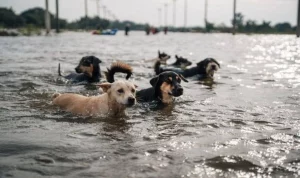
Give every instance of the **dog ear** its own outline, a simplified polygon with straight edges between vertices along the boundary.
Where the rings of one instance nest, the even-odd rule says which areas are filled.
[[[95,85],[101,87],[104,92],[106,92],[110,89],[112,84],[110,83],[103,83]]]
[[[175,57],[177,60],[179,58],[176,54]]]
[[[178,74],[181,79],[185,82],[190,82],[180,74]]]
[[[158,55],[160,55],[160,50],[158,50]]]
[[[138,86],[134,84],[135,88],[138,88]]]
[[[102,62],[100,59],[94,56],[93,57],[93,64],[98,64]]]
[[[87,59],[85,58],[87,57],[83,57],[80,59],[80,63],[84,61],[83,60]]]
[[[150,80],[150,84],[154,87],[155,87],[159,79],[158,75],[157,77],[155,77]]]

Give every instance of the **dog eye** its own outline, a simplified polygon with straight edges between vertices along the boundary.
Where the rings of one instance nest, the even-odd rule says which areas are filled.
[[[130,91],[133,93],[135,93],[135,90],[133,89]]]
[[[119,89],[118,91],[117,89],[118,93],[124,93],[124,90],[123,89]]]

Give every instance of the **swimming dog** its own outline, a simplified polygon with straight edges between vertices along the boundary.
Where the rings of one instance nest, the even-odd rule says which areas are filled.
[[[161,54],[159,50],[158,52],[158,62],[159,60],[162,64],[166,64],[167,60],[171,58],[171,56],[163,52]]]
[[[184,77],[191,77],[195,75],[199,75],[200,78],[213,78],[214,74],[220,67],[220,65],[215,59],[211,58],[207,58],[197,63],[197,66],[187,69],[178,69],[180,68],[172,69],[165,69],[161,67],[160,68],[160,63],[158,60],[155,64],[154,69],[157,75],[165,71],[172,71],[182,75]]]
[[[181,80],[188,82],[182,75],[176,73],[171,71],[167,71],[162,73],[155,77],[150,80],[150,85],[151,83],[152,87],[138,91],[136,95],[139,102],[150,102],[155,100],[165,104],[169,104],[173,101],[173,97],[178,97],[182,95],[183,93],[183,89],[181,85],[180,86]]]
[[[64,78],[69,80],[71,84],[82,83],[90,83],[99,82],[101,77],[101,73],[99,64],[102,62],[101,60],[94,56],[84,56],[80,61],[78,65],[75,69],[76,73],[72,73],[66,76],[63,76]],[[60,64],[59,63],[58,70],[58,75],[61,76],[62,76],[60,68]]]
[[[113,83],[102,83],[97,85],[102,88],[105,93],[97,96],[93,96],[89,97],[77,94],[67,93],[64,94],[56,93],[52,96],[52,103],[58,106],[62,109],[71,113],[84,116],[90,116],[94,117],[101,116],[116,116],[125,114],[125,108],[133,106],[136,102],[135,96],[136,92],[136,88],[135,85],[128,81],[117,81]]]
[[[193,63],[191,62],[186,58],[181,57],[183,56],[178,57],[180,56],[175,55],[176,61],[172,64],[169,65],[176,67],[177,68],[181,68],[183,69],[191,65]]]

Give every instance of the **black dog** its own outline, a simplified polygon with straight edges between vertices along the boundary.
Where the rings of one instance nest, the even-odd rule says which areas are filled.
[[[102,62],[101,60],[94,56],[84,56],[80,61],[78,65],[75,69],[76,73],[72,73],[66,76],[63,76],[66,80],[67,78],[72,84],[79,83],[88,83],[99,82],[101,77],[101,73],[99,64]],[[58,67],[58,72],[59,76],[62,76],[61,74],[60,67],[60,63]]]
[[[164,64],[166,64],[166,61],[171,58],[171,56],[163,52],[161,54],[159,50],[158,52],[158,59],[160,60],[157,60]]]
[[[215,59],[211,58],[207,58],[202,61],[198,63],[197,62],[197,66],[187,69],[183,70],[178,68],[176,69],[165,69],[160,67],[160,63],[158,60],[155,64],[154,69],[157,75],[165,71],[172,71],[182,75],[184,77],[190,77],[195,75],[199,75],[200,78],[213,78],[214,74],[220,67],[220,65]]]
[[[180,86],[181,80],[188,82],[186,79],[179,74],[177,74],[174,72],[168,71],[170,72],[164,72],[155,77],[150,80],[150,84],[153,86],[149,88],[141,90],[136,92],[136,97],[139,102],[148,102],[156,100],[166,104],[170,103],[173,101],[173,97],[177,97],[182,95],[183,93],[183,89],[181,85]]]
[[[193,63],[191,62],[186,58],[184,58],[180,56],[180,57],[176,55],[175,54],[176,60],[173,64],[170,64],[170,65],[175,67],[178,68],[182,68],[182,69],[186,68],[186,67],[191,65]]]

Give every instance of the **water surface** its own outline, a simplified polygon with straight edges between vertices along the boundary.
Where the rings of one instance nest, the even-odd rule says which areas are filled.
[[[282,176],[297,177],[300,173],[300,126],[299,122],[300,89],[300,41],[292,35],[240,35],[232,36],[228,34],[184,34],[178,33],[165,35],[147,36],[140,32],[132,32],[129,37],[125,37],[122,32],[116,36],[93,36],[88,33],[79,33],[68,32],[57,35],[33,37],[1,37],[0,44],[0,177],[224,177]],[[157,108],[153,104],[145,105],[140,104],[128,110],[127,118],[83,118],[60,111],[51,104],[51,95],[56,92],[73,92],[88,95],[95,95],[99,92],[92,86],[70,86],[57,77],[57,67],[59,62],[65,74],[72,72],[82,56],[95,55],[103,61],[101,68],[103,72],[114,61],[121,60],[133,65],[134,71],[132,81],[141,88],[150,87],[149,81],[154,75],[152,64],[144,60],[156,57],[158,49],[174,56],[176,54],[184,56],[195,63],[207,57],[215,57],[221,64],[221,69],[216,75],[213,83],[190,79],[190,83],[183,83],[184,95],[176,100],[173,105]]]

